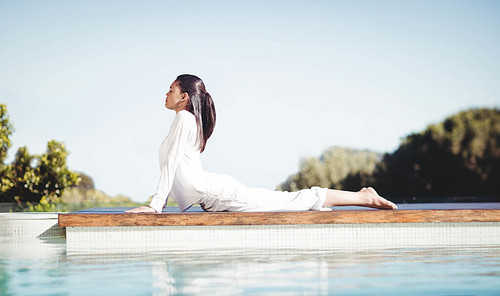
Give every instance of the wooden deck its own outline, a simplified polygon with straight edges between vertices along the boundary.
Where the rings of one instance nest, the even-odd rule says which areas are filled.
[[[310,211],[294,212],[257,212],[243,213],[221,212],[203,212],[198,208],[194,208],[186,212],[180,212],[175,208],[169,208],[161,214],[125,214],[124,211],[130,208],[93,208],[88,210],[58,215],[59,227],[106,227],[129,226],[203,226],[226,225],[276,225],[321,224],[352,224],[375,223],[423,223],[456,222],[500,222],[500,203],[457,203],[455,204],[406,204],[398,205],[399,210],[376,210],[357,207],[339,207],[327,212]]]

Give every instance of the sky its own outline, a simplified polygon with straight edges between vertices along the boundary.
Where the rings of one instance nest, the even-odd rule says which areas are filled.
[[[159,180],[158,149],[176,113],[164,108],[165,93],[177,75],[187,73],[201,77],[216,103],[217,124],[202,156],[203,167],[208,171],[231,175],[249,186],[273,189],[290,175],[298,171],[300,160],[306,157],[318,157],[327,147],[338,146],[389,153],[397,149],[401,139],[462,110],[479,107],[500,107],[500,1],[91,1],[46,1],[0,0],[0,103],[6,104],[15,129],[7,162],[11,162],[18,147],[27,146],[31,154],[43,153],[49,140],[63,141],[70,153],[67,160],[70,169],[91,175],[98,189],[112,195],[123,194],[143,203],[155,192]]]

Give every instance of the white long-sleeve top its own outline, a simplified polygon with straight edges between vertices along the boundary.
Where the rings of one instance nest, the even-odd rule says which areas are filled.
[[[158,212],[161,212],[170,193],[176,201],[183,212],[194,204],[200,204],[204,210],[211,211],[284,211],[307,210],[330,210],[322,207],[326,197],[326,189],[315,187],[294,192],[283,192],[257,188],[249,188],[233,178],[228,176],[205,172],[201,165],[201,161],[196,121],[194,115],[184,109],[176,114],[168,135],[160,146],[159,159],[161,174],[157,190],[152,199],[150,206]]]
[[[158,212],[161,212],[167,200],[169,193],[173,196],[182,211],[186,210],[195,203],[199,203],[207,189],[210,174],[206,173],[203,169],[201,163],[199,144],[197,140],[197,127],[194,115],[188,111],[182,110],[177,113],[171,126],[169,133],[160,146],[159,155],[159,160],[161,173],[159,183],[150,205],[154,209]]]

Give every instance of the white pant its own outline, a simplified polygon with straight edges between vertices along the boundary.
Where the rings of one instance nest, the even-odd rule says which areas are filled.
[[[259,188],[249,188],[230,176],[213,174],[213,180],[212,185],[200,203],[203,210],[208,211],[254,212],[263,211],[305,211],[310,210],[323,211],[332,209],[323,207],[326,197],[327,188],[313,187],[310,189],[305,189],[295,192],[290,192],[276,191]]]

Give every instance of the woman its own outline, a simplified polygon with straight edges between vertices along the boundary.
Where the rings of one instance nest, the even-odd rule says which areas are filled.
[[[205,172],[202,167],[200,157],[215,126],[216,116],[214,104],[201,79],[193,75],[179,75],[176,80],[171,84],[170,89],[166,95],[165,107],[177,112],[168,135],[161,145],[159,155],[161,174],[158,188],[149,206],[143,206],[129,210],[127,213],[157,213],[161,212],[167,200],[169,193],[174,197],[182,211],[186,211],[194,204],[200,204],[204,211],[277,211],[330,210],[334,206],[348,205],[373,207],[383,209],[397,209],[396,205],[380,196],[373,188],[364,188],[357,192],[352,192],[315,187],[294,192],[285,192],[254,188],[248,188],[233,178],[223,175]]]

